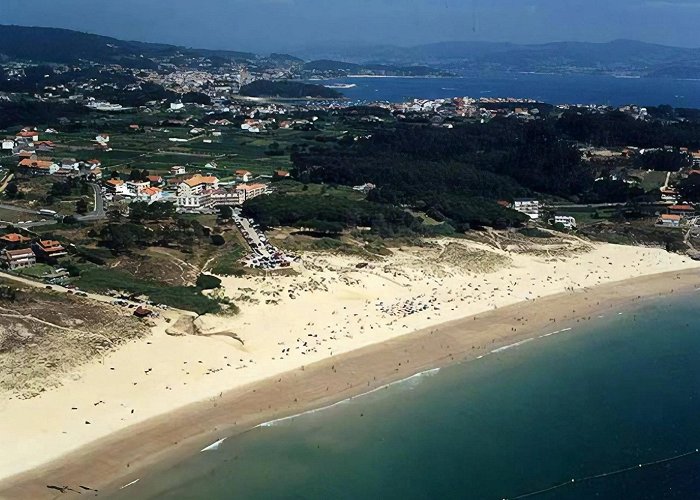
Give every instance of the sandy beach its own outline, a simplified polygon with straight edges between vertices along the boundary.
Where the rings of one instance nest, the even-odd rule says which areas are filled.
[[[173,335],[173,322],[158,321],[150,336],[132,342],[65,375],[62,385],[27,400],[4,394],[0,406],[0,444],[5,451],[0,458],[0,498],[50,498],[89,492],[86,488],[108,491],[140,478],[148,467],[163,466],[186,454],[195,453],[212,442],[265,421],[332,403],[431,368],[489,354],[504,346],[570,328],[592,316],[661,295],[694,291],[700,283],[700,265],[688,258],[659,249],[587,243],[573,238],[539,242],[495,238],[491,241],[435,240],[425,247],[396,249],[393,255],[380,259],[324,254],[305,254],[295,276],[224,278],[224,292],[240,306],[242,313],[235,317],[199,317],[195,323],[198,334]],[[63,494],[46,486],[70,487]]]

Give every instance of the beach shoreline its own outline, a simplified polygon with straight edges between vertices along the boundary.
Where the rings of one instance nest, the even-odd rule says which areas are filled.
[[[249,431],[266,422],[320,408],[369,392],[425,371],[498,353],[505,347],[564,331],[606,312],[638,307],[645,301],[661,297],[695,293],[700,285],[700,271],[696,268],[649,275],[520,302],[409,333],[328,358],[282,374],[236,388],[202,402],[198,402],[113,433],[47,464],[0,481],[0,498],[50,498],[67,495],[46,488],[50,485],[67,486],[77,491],[83,486],[100,490],[100,497],[138,479],[151,471],[166,467],[201,450],[215,441]]]

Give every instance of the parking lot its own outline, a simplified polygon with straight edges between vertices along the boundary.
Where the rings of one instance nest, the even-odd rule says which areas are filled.
[[[266,237],[257,224],[251,220],[241,216],[240,211],[234,211],[233,221],[250,247],[252,251],[244,260],[245,264],[253,268],[267,270],[273,270],[287,268],[298,258],[285,254],[269,242]]]

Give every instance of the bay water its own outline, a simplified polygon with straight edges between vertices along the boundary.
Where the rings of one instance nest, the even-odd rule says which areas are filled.
[[[487,97],[510,97],[534,99],[551,104],[596,104],[616,106],[631,104],[643,106],[655,106],[665,104],[675,107],[700,108],[700,80],[685,80],[666,78],[628,78],[603,75],[516,73],[485,76],[467,76],[456,78],[346,78],[312,83],[333,84],[350,84],[356,87],[339,90],[348,98],[354,101],[377,101],[404,102],[414,98],[428,99],[467,96],[474,98]]]
[[[330,408],[260,426],[195,455],[169,469],[145,477],[110,497],[116,499],[453,499],[539,498],[544,499],[617,499],[700,498],[700,384],[700,317],[695,296],[648,302],[636,309],[606,315],[573,329],[495,352],[484,357],[420,375]]]

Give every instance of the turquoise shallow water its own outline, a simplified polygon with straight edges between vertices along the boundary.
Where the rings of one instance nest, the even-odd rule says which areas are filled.
[[[227,440],[215,451],[200,453],[170,469],[148,476],[111,497],[115,499],[348,499],[371,498],[394,499],[501,499],[536,491],[577,478],[594,475],[671,457],[700,447],[700,318],[695,297],[646,304],[643,309],[600,319],[584,327],[528,343],[408,381],[331,408],[284,421]],[[564,487],[529,498],[548,499],[615,499],[700,498],[700,455],[694,454],[680,459]]]

